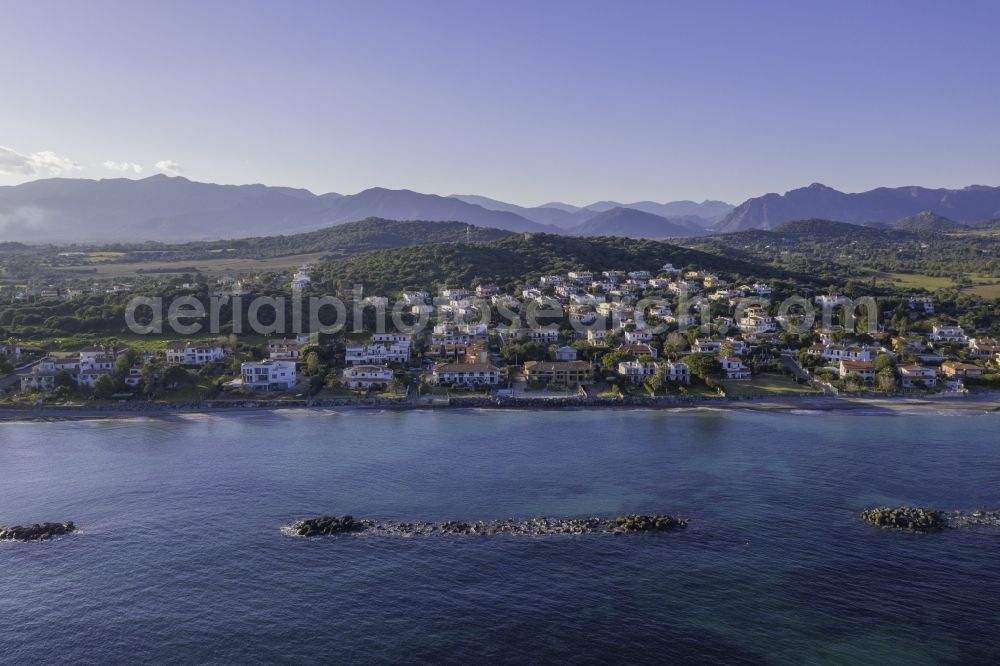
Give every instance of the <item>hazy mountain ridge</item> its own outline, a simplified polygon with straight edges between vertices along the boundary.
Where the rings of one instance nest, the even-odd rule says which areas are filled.
[[[452,197],[490,209],[512,212],[539,223],[551,224],[569,229],[588,221],[596,215],[617,208],[633,209],[670,219],[679,218],[707,227],[720,220],[734,209],[732,205],[721,201],[707,200],[700,203],[688,200],[659,203],[651,201],[642,201],[631,203],[623,203],[612,201],[599,201],[586,206],[580,207],[558,202],[553,202],[536,207],[524,207],[477,195],[449,195]]]
[[[633,238],[643,238],[658,239],[696,236],[705,234],[704,227],[697,221],[702,218],[679,218],[671,219],[632,208],[614,207],[591,217],[582,223],[567,229],[567,233],[578,236],[623,236]]]
[[[1000,187],[972,186],[960,189],[932,189],[920,187],[879,188],[859,193],[845,193],[815,182],[808,187],[792,190],[782,195],[771,193],[745,201],[714,227],[713,231],[724,233],[756,228],[768,229],[789,221],[812,218],[820,218],[856,224],[875,223],[889,223],[925,212],[936,214],[960,223],[969,223],[1000,217]]]
[[[48,179],[0,188],[0,239],[31,242],[186,241],[298,233],[373,217],[401,220],[458,221],[477,226],[511,231],[560,232],[556,226],[538,224],[510,212],[494,211],[454,199],[408,191],[377,188],[346,196],[334,193],[316,195],[306,190],[258,185],[220,185],[190,181],[185,178],[159,175],[139,180],[119,179],[92,180],[76,179]]]

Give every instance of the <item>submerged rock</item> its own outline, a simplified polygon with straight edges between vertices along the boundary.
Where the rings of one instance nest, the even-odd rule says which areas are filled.
[[[0,540],[25,541],[42,541],[47,540],[55,536],[65,535],[74,531],[76,526],[70,520],[62,523],[51,523],[35,524],[28,526],[15,526],[7,528],[0,527]]]
[[[334,535],[348,533],[361,533],[384,536],[471,535],[483,536],[504,535],[535,536],[607,533],[619,534],[658,531],[664,531],[687,526],[687,521],[664,514],[632,515],[611,518],[592,517],[584,518],[564,518],[542,517],[522,519],[510,518],[469,522],[453,520],[438,522],[418,522],[355,520],[350,516],[335,518],[327,516],[299,521],[287,528],[293,535],[306,536]]]
[[[982,509],[969,512],[958,510],[952,512],[947,516],[947,520],[950,527],[960,528],[963,527],[1000,527],[1000,511],[994,511]]]
[[[879,527],[903,529],[919,531],[939,530],[949,526],[941,510],[904,506],[896,508],[882,506],[863,510],[860,515],[866,521]]]

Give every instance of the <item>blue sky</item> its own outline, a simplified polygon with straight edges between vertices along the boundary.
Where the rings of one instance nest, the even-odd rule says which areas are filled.
[[[376,185],[444,194],[473,192],[531,206],[546,201],[722,199],[736,203],[748,197],[820,182],[848,191],[911,184],[949,187],[1000,182],[1000,52],[995,46],[1000,13],[998,2],[497,2],[202,2],[3,2],[0,47],[0,185],[53,175],[94,178],[179,173],[196,180],[229,183],[259,182],[349,193]]]

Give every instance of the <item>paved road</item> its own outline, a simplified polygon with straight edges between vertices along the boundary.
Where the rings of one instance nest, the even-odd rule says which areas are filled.
[[[3,390],[15,384],[20,385],[20,377],[27,374],[31,371],[31,368],[38,364],[39,361],[35,361],[15,369],[14,373],[0,379],[0,390]]]
[[[794,376],[815,384],[823,391],[825,395],[837,395],[837,391],[829,384],[825,382],[813,379],[809,373],[801,367],[791,355],[787,354],[781,354],[780,358],[785,367],[789,369]]]
[[[809,381],[812,379],[808,372],[803,369],[791,355],[785,354],[781,354],[780,358],[785,367],[789,369],[794,376]]]

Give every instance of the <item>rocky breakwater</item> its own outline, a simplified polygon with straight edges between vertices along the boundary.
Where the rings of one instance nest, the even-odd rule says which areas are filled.
[[[45,523],[26,526],[0,527],[0,540],[21,541],[42,541],[50,539],[55,536],[66,535],[76,530],[73,522],[68,521],[63,523]]]
[[[941,510],[905,506],[894,508],[883,506],[863,510],[860,515],[862,519],[878,527],[902,529],[916,531],[924,531],[939,530],[949,526]]]
[[[306,537],[355,533],[380,536],[400,536],[404,537],[442,535],[492,536],[497,535],[532,536],[595,534],[622,534],[665,531],[686,527],[688,521],[664,514],[650,514],[613,517],[562,518],[542,517],[521,519],[509,518],[484,521],[465,521],[421,522],[355,520],[350,515],[337,518],[327,516],[297,521],[287,528],[287,533]]]
[[[657,515],[631,515],[615,518],[615,531],[619,533],[634,532],[666,531],[681,527],[686,527],[687,523],[685,520],[677,519],[669,515]]]
[[[326,536],[363,531],[367,526],[364,522],[354,520],[352,516],[347,515],[340,517],[323,516],[294,522],[290,527],[291,532],[299,536],[311,537],[316,536]]]

